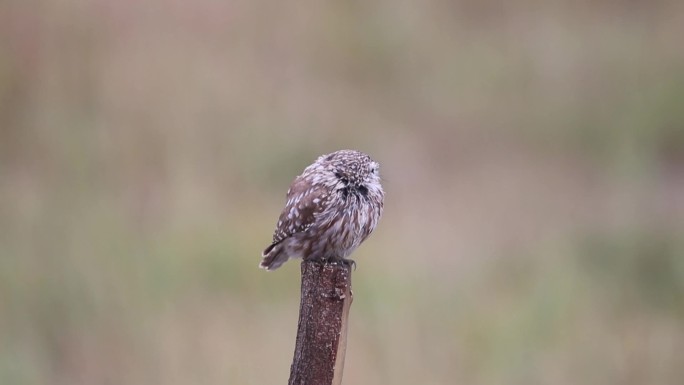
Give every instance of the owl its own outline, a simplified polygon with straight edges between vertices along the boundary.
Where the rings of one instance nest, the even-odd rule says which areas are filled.
[[[259,266],[267,270],[275,270],[291,258],[301,258],[305,260],[352,262],[348,257],[375,229],[383,212],[384,194],[379,175],[379,164],[362,152],[351,150],[341,150],[320,157],[295,178],[288,191],[286,203],[277,223],[272,242],[262,253],[262,259]]]

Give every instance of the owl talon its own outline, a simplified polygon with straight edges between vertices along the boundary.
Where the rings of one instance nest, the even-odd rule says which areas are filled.
[[[350,259],[343,259],[342,258],[341,263],[346,266],[350,266],[353,267],[354,272],[356,269],[356,263],[354,260]]]

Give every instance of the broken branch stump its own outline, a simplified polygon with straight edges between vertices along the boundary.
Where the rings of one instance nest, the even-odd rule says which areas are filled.
[[[314,261],[303,261],[301,265],[302,280],[300,309],[295,350],[288,385],[341,385],[346,347],[348,313],[352,301],[351,282],[351,268],[349,264]]]

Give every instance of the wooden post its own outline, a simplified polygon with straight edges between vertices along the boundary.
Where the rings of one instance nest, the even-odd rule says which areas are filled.
[[[301,289],[301,301],[295,350],[288,385],[341,385],[346,348],[348,312],[352,301],[351,280],[351,268],[349,264],[320,262],[321,261],[303,261],[301,265],[302,278]]]

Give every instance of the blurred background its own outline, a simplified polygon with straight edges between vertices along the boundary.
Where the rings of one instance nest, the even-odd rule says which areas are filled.
[[[268,245],[290,181],[319,155],[348,147],[368,152],[381,163],[386,193],[385,215],[376,233],[355,253],[354,293],[345,372],[346,384],[682,384],[684,370],[684,3],[676,1],[349,1],[89,1],[5,0],[0,3],[0,384],[285,384],[295,343],[300,277],[298,261],[269,274],[257,268],[262,249]]]

